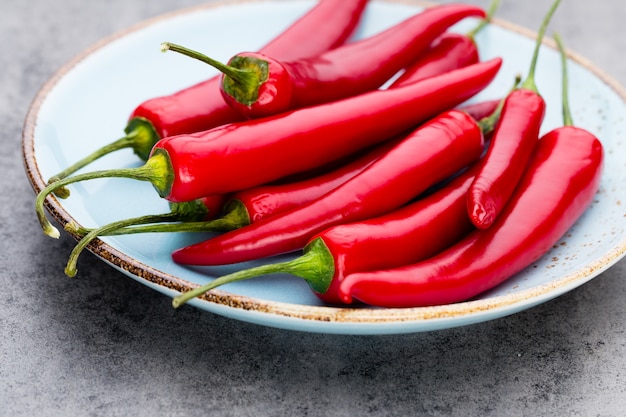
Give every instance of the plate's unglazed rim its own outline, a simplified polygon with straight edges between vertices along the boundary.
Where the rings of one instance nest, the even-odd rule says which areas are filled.
[[[342,324],[379,324],[421,322],[466,317],[499,311],[518,305],[536,304],[555,297],[590,280],[615,264],[626,255],[626,237],[610,251],[586,266],[551,282],[519,292],[453,304],[428,307],[404,308],[385,308],[313,306],[262,300],[215,289],[198,298],[202,301],[229,308],[274,315],[291,319]],[[145,21],[101,40],[75,57],[59,69],[39,90],[30,106],[23,126],[22,145],[23,161],[27,175],[35,192],[42,191],[46,182],[42,176],[35,157],[35,132],[39,111],[48,95],[62,78],[66,76],[77,64],[99,49],[128,34],[175,16],[201,10],[243,3],[260,2],[264,0],[225,0],[167,13]],[[102,259],[130,275],[151,284],[164,292],[186,292],[198,286],[186,280],[144,264],[97,238],[86,248]],[[606,84],[626,102],[626,90],[618,82],[580,55],[568,50],[568,58],[590,71]],[[50,195],[45,204],[50,215],[63,226],[72,221],[76,222],[55,197]],[[496,17],[491,23],[535,40],[538,33]],[[419,7],[433,6],[433,2],[400,0],[378,0],[383,2],[409,4]],[[547,39],[543,43],[555,49],[554,42]]]

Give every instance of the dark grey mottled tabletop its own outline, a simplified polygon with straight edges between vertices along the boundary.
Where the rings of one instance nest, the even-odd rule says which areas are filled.
[[[590,282],[554,300],[511,316],[466,327],[422,333],[382,336],[350,336],[294,332],[245,323],[191,308],[174,311],[168,298],[122,275],[89,254],[81,259],[81,278],[69,279],[63,274],[66,258],[75,242],[66,234],[53,243],[42,234],[33,211],[34,194],[23,170],[20,132],[31,101],[48,78],[67,61],[101,39],[151,17],[203,2],[194,0],[140,2],[123,0],[88,3],[76,0],[22,2],[10,0],[0,5],[0,37],[4,46],[0,58],[0,137],[5,150],[0,153],[1,189],[0,226],[0,416],[179,416],[212,415],[235,416],[469,416],[623,416],[626,402],[626,261],[620,262]],[[626,37],[622,35],[626,4],[618,0],[564,0],[552,23],[573,51],[588,59],[621,84],[626,84]],[[537,27],[549,2],[539,0],[519,1],[504,0],[497,17],[533,29]],[[486,7],[487,0],[474,1]]]

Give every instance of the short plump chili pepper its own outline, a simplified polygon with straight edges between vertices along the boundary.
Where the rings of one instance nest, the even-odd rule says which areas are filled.
[[[149,99],[137,106],[129,117],[124,136],[89,155],[52,177],[50,183],[74,173],[102,156],[121,149],[131,148],[144,161],[148,158],[154,144],[163,137],[202,131],[237,120],[241,120],[241,116],[229,107],[224,101],[220,92],[220,78],[216,76],[169,95]],[[320,0],[317,4],[262,48],[260,51],[285,60],[298,59],[309,56],[314,56],[343,44],[353,33],[359,22],[368,0]],[[56,190],[61,197],[67,197],[67,191]]]
[[[471,117],[462,112],[451,110],[438,115],[415,130],[363,171],[345,183],[310,203],[262,220],[244,228],[238,229],[174,251],[172,255],[174,261],[181,264],[202,265],[215,265],[236,263],[301,250],[312,236],[326,228],[338,224],[361,220],[386,213],[405,204],[427,189],[477,160],[483,151],[483,135],[480,127]]]
[[[507,203],[522,175],[538,139],[545,113],[546,103],[538,91],[535,81],[535,74],[540,48],[546,28],[560,1],[556,0],[553,4],[541,25],[538,35],[528,75],[519,88],[511,92],[505,99],[500,117],[492,136],[482,169],[476,176],[468,194],[468,212],[473,223],[478,228],[488,228],[494,221]]]
[[[113,222],[94,229],[84,229],[72,222],[65,225],[65,230],[82,237],[69,256],[65,271],[68,276],[74,276],[77,272],[76,266],[79,255],[93,240],[100,236],[146,233],[197,232],[220,232],[234,230],[288,210],[308,203],[337,187],[364,170],[396,143],[392,141],[378,146],[355,159],[323,174],[298,181],[263,185],[235,193],[228,197],[224,195],[214,195],[189,202],[170,203],[171,212],[157,215],[146,215]],[[222,217],[208,215],[216,213],[223,213]]]
[[[451,26],[467,17],[485,17],[485,11],[480,7],[461,4],[449,4],[430,7],[373,36],[352,42],[319,55],[292,61],[279,60],[266,54],[254,52],[243,52],[233,56],[226,65],[201,53],[167,41],[162,44],[162,51],[172,50],[206,63],[222,72],[222,93],[226,102],[246,118],[264,117],[295,108],[320,104],[356,95],[379,88],[393,76],[423,54],[432,42],[440,36]]]
[[[394,81],[391,86],[402,86],[414,82],[458,68],[473,64],[479,61],[479,52],[475,41],[475,37],[484,27],[490,23],[500,4],[500,0],[492,0],[491,4],[488,9],[486,17],[472,30],[466,34],[447,32],[443,34],[432,43],[429,48]]]
[[[191,299],[219,286],[264,275],[287,273],[304,279],[320,299],[330,304],[342,303],[337,291],[345,276],[355,272],[369,271],[409,264],[432,256],[453,244],[471,231],[473,227],[466,214],[466,194],[476,169],[472,167],[436,191],[405,206],[381,216],[361,221],[336,225],[328,228],[312,237],[304,247],[302,255],[294,259],[274,264],[268,264],[235,272],[175,297],[173,304],[177,308]]]
[[[44,203],[47,196],[59,187],[86,180],[109,177],[131,178],[150,182],[162,197],[174,202],[190,201],[211,194],[225,194],[266,183],[300,172],[304,172],[345,157],[357,151],[388,140],[416,126],[441,112],[460,104],[485,88],[497,75],[502,63],[500,58],[493,59],[456,70],[399,88],[369,92],[358,96],[320,105],[298,109],[266,118],[250,120],[226,125],[208,131],[165,138],[158,142],[146,164],[141,167],[93,172],[66,178],[47,186],[36,196],[35,209],[44,233],[52,237],[59,237],[59,232],[44,215]]]
[[[405,267],[365,273],[358,273],[345,277],[339,289],[343,303],[349,303],[356,299],[371,305],[390,307],[413,307],[446,304],[468,300],[498,285],[529,266],[551,249],[592,203],[599,186],[603,165],[604,152],[601,142],[590,131],[573,126],[567,95],[566,57],[561,45],[563,64],[563,104],[564,126],[550,131],[539,140],[532,159],[516,191],[502,213],[488,229],[479,229],[445,251],[427,260]]]

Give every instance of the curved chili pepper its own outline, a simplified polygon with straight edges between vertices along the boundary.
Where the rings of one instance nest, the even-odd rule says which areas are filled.
[[[156,215],[147,215],[113,222],[94,229],[85,229],[72,222],[65,225],[64,229],[68,232],[83,236],[71,252],[65,270],[66,276],[75,276],[77,272],[76,265],[80,254],[96,237],[127,234],[177,232],[215,232],[235,230],[268,217],[308,203],[323,195],[361,172],[387,151],[396,142],[392,141],[376,147],[353,161],[321,175],[294,182],[265,185],[235,193],[228,198],[224,195],[214,195],[189,202],[177,203],[170,203],[171,213]],[[214,213],[224,213],[222,217],[218,217]]]
[[[397,87],[409,84],[439,74],[469,65],[473,64],[479,61],[479,52],[474,38],[492,19],[500,4],[500,0],[492,0],[485,18],[472,30],[466,34],[461,34],[449,32],[445,33],[435,40],[419,59],[407,68],[390,86]]]
[[[291,109],[324,103],[356,95],[379,88],[394,75],[427,50],[430,44],[454,24],[467,17],[486,17],[485,11],[480,7],[461,4],[450,4],[430,7],[376,35],[347,44],[314,57],[309,57],[293,61],[280,61],[266,54],[251,52],[238,53],[224,64],[196,51],[168,42],[162,44],[162,51],[171,50],[199,60],[223,72],[221,90],[225,100],[230,106],[247,118],[265,117]]]
[[[154,98],[147,100],[134,109],[129,118],[124,137],[94,152],[51,178],[48,182],[53,182],[72,174],[100,157],[120,149],[131,148],[144,161],[148,158],[153,146],[159,139],[164,137],[201,131],[233,121],[242,120],[240,116],[225,103],[220,93],[220,78],[217,76],[169,95]],[[317,55],[342,44],[350,37],[357,26],[368,0],[320,0],[316,5],[260,50],[265,53],[288,60]],[[56,190],[61,197],[67,197],[67,193]]]
[[[286,273],[303,278],[325,303],[336,304],[342,302],[337,291],[344,277],[355,272],[370,271],[404,265],[419,261],[434,255],[460,239],[474,229],[466,214],[466,194],[475,172],[473,168],[461,174],[436,192],[398,209],[378,217],[361,221],[336,225],[328,228],[312,237],[303,249],[303,254],[293,260],[246,269],[214,280],[208,284],[184,293],[173,300],[174,307],[178,307],[191,299],[219,286],[264,275]]]
[[[204,265],[214,265],[236,263],[289,252],[303,248],[311,236],[333,225],[361,220],[386,213],[406,203],[428,188],[477,160],[482,152],[483,140],[481,129],[471,117],[464,113],[453,110],[443,113],[422,125],[359,174],[338,187],[310,203],[265,219],[246,227],[223,234],[194,245],[174,251],[172,255],[174,261],[181,264]]]
[[[490,227],[508,201],[524,171],[538,139],[545,112],[545,101],[538,92],[534,78],[540,48],[546,28],[560,1],[556,0],[553,4],[541,25],[538,35],[528,75],[519,89],[515,89],[505,98],[501,114],[492,136],[482,169],[476,176],[468,194],[468,213],[475,226],[482,229]]]
[[[343,184],[366,169],[390,148],[396,141],[379,146],[352,162],[342,166],[325,174],[292,183],[270,184],[252,188],[235,193],[226,206],[227,213],[245,212],[245,217],[249,219],[247,224],[254,223],[279,213],[307,204]]]
[[[433,74],[437,74],[475,63],[479,61],[479,56],[477,48],[473,40],[464,35],[450,32],[449,32],[436,39],[420,60],[414,65],[409,66],[391,85],[396,86],[401,86],[430,77]]]
[[[459,69],[400,88],[375,91],[331,103],[298,109],[266,118],[234,123],[203,132],[166,138],[158,142],[152,155],[143,167],[92,172],[60,180],[47,186],[36,196],[35,209],[44,233],[52,237],[59,237],[59,232],[46,217],[44,211],[44,200],[59,187],[85,180],[109,177],[121,177],[149,181],[162,197],[174,202],[189,201],[208,195],[228,193],[266,183],[299,172],[303,172],[344,157],[364,148],[386,141],[443,111],[460,104],[486,87],[498,73],[502,63],[500,57]]]
[[[348,303],[356,299],[372,305],[402,307],[436,305],[463,301],[487,291],[529,266],[549,250],[581,216],[592,202],[599,186],[603,165],[604,152],[601,142],[589,131],[573,126],[568,102],[566,59],[560,36],[554,35],[561,51],[563,70],[563,110],[564,126],[550,131],[539,140],[530,164],[509,203],[491,227],[473,232],[460,242],[433,258],[410,266],[382,271],[354,274],[345,278],[340,287],[343,302]]]

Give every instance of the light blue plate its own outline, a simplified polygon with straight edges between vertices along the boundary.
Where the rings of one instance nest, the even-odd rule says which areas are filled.
[[[224,316],[268,326],[304,331],[350,334],[385,334],[427,331],[471,324],[512,314],[544,302],[580,286],[617,262],[626,252],[626,119],[625,93],[623,88],[579,56],[569,55],[572,110],[576,124],[600,136],[606,151],[605,171],[596,200],[584,215],[556,246],[539,261],[497,288],[472,301],[450,305],[411,309],[339,308],[324,306],[298,278],[287,276],[274,276],[228,285],[190,303],[194,306]],[[233,1],[216,3],[159,17],[103,41],[86,51],[59,70],[36,96],[25,123],[23,149],[27,174],[37,192],[42,188],[46,179],[81,157],[121,136],[127,119],[136,105],[148,98],[171,93],[215,74],[213,70],[195,61],[160,52],[160,42],[170,41],[203,51],[223,61],[238,51],[257,49],[313,5],[312,1]],[[191,234],[152,234],[105,238],[92,250],[106,262],[145,285],[171,296],[239,268],[249,267],[257,263],[193,270],[173,263],[169,257],[172,250],[207,237]],[[85,182],[71,187],[71,197],[66,200],[49,199],[48,209],[61,224],[74,221],[86,227],[92,227],[128,217],[169,211],[167,203],[159,198],[149,184],[129,180],[110,179]],[[534,33],[501,21],[480,32],[477,40],[483,59],[502,55],[505,64],[495,82],[473,100],[499,98],[509,89],[514,76],[527,70],[534,43]],[[548,44],[542,48],[537,74],[537,84],[548,105],[543,132],[561,125],[560,66],[558,53]],[[421,10],[423,6],[393,1],[373,1],[368,7],[358,37],[373,34]],[[89,170],[136,166],[141,165],[130,150],[109,156],[90,166]],[[477,21],[468,20],[454,28],[462,33],[473,27]]]

